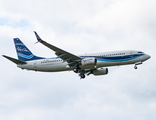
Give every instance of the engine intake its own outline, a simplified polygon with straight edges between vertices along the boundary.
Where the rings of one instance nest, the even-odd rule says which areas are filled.
[[[93,70],[93,74],[96,75],[104,75],[108,74],[108,68],[103,68],[101,69]]]

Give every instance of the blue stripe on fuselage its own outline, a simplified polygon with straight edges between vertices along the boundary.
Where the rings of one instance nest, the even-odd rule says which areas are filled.
[[[105,56],[79,56],[83,58],[86,57],[93,57],[97,58],[98,61],[102,61],[113,62],[119,62],[131,60],[138,58],[144,55],[145,54],[135,54],[133,55],[118,56],[114,56],[110,57],[109,55],[109,57]]]

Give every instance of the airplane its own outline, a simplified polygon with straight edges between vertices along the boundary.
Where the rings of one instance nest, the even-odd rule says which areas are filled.
[[[5,55],[2,55],[2,56],[15,63],[19,68],[24,69],[36,71],[47,72],[52,72],[69,71],[73,71],[78,74],[83,80],[87,74],[88,75],[92,74],[96,76],[99,75],[104,75],[108,74],[108,68],[106,67],[114,66],[118,66],[125,65],[134,64],[134,68],[137,69],[137,65],[139,65],[150,58],[151,56],[141,51],[129,50],[115,51],[109,52],[93,53],[81,55],[75,55],[71,53],[61,49],[53,45],[52,45],[41,39],[39,35],[34,31],[37,41],[36,43],[40,43],[44,45],[50,49],[54,51],[57,57],[49,58],[39,57],[34,55],[22,42],[19,38],[13,38],[14,42],[18,58],[18,59],[13,58]]]

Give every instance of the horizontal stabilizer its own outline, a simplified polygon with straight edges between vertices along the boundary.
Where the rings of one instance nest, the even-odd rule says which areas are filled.
[[[2,56],[15,63],[16,64],[26,64],[26,62],[13,58],[5,55],[2,55]]]

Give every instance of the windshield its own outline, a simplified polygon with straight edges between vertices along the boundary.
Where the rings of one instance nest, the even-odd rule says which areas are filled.
[[[137,53],[141,54],[144,53],[140,51]]]

